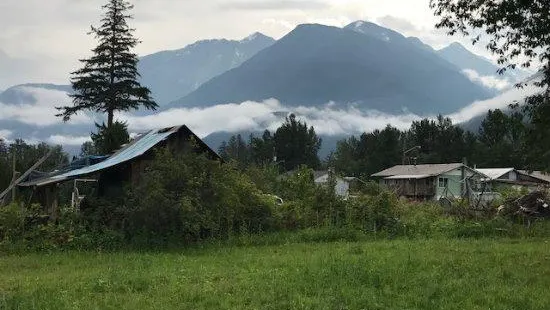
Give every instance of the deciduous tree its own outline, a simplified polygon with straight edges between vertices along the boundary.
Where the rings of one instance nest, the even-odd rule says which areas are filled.
[[[440,18],[437,27],[447,29],[449,34],[453,35],[458,33],[468,36],[473,36],[472,41],[476,43],[483,39],[487,39],[486,48],[498,57],[498,63],[502,66],[501,73],[508,69],[513,69],[519,66],[527,68],[538,62],[541,66],[539,78],[535,79],[533,84],[540,87],[540,92],[527,98],[524,110],[528,115],[530,122],[527,139],[530,146],[527,150],[530,165],[535,168],[550,169],[550,27],[550,1],[545,0],[430,0],[430,7],[434,9],[435,15]]]

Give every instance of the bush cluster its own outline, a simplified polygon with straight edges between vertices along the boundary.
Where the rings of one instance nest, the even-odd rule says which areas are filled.
[[[61,208],[59,217],[53,220],[42,214],[40,206],[23,206],[16,203],[0,209],[0,247],[13,249],[52,249],[65,248],[88,249],[117,249],[123,247],[151,248],[195,244],[200,242],[222,240],[248,240],[242,242],[254,244],[254,235],[296,234],[291,240],[355,240],[362,236],[380,238],[397,237],[420,238],[444,237],[449,238],[494,237],[498,236],[515,237],[548,235],[549,227],[545,222],[536,223],[528,229],[510,219],[495,216],[492,211],[481,217],[463,210],[462,204],[446,210],[436,203],[413,203],[400,200],[392,193],[374,183],[360,187],[360,192],[348,199],[337,196],[333,188],[336,180],[332,179],[324,187],[313,183],[313,170],[303,167],[291,174],[279,175],[273,167],[249,167],[243,173],[234,163],[223,164],[193,153],[174,156],[167,151],[158,152],[136,185],[109,189],[109,195],[98,197],[88,197],[79,209]]]

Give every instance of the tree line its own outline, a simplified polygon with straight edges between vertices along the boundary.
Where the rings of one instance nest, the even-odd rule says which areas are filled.
[[[322,142],[313,129],[291,115],[274,134],[266,130],[261,137],[252,135],[246,140],[240,135],[235,135],[220,145],[219,152],[224,159],[236,161],[241,168],[256,165],[274,164],[283,171],[293,170],[302,165],[315,169],[333,167],[338,173],[349,176],[367,177],[379,171],[398,164],[428,164],[466,162],[472,166],[492,168],[497,167],[513,167],[519,169],[545,170],[550,168],[548,163],[542,158],[538,160],[528,156],[530,145],[528,137],[530,126],[519,112],[506,113],[498,109],[489,111],[478,130],[474,132],[463,128],[447,117],[440,116],[435,119],[425,119],[413,122],[409,130],[400,130],[390,125],[383,129],[347,138],[338,142],[337,147],[328,158],[321,161],[317,155]]]

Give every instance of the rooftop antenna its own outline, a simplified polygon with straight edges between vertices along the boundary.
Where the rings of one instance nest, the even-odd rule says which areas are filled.
[[[410,149],[405,151],[404,149],[402,159],[402,165],[405,165],[406,158],[406,154],[413,151],[417,149],[421,149],[421,146],[415,146],[411,148]]]

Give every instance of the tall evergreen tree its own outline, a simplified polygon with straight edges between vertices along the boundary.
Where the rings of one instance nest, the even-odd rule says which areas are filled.
[[[123,122],[117,121],[112,124],[113,125],[109,128],[104,124],[95,124],[98,131],[97,133],[92,133],[91,137],[93,144],[93,150],[97,153],[91,155],[108,155],[113,153],[119,149],[121,145],[128,143],[130,141],[130,137],[127,128],[127,124]]]
[[[4,190],[10,183],[12,175],[11,176],[10,162],[8,148],[6,144],[2,138],[0,138],[0,191]]]
[[[275,157],[274,149],[275,149],[273,136],[269,130],[265,130],[261,137],[250,137],[250,143],[251,155],[252,159],[255,163],[260,165],[269,163],[275,160],[274,155]]]
[[[413,122],[410,130],[408,134],[409,138],[406,142],[410,143],[404,147],[407,148],[415,146],[420,146],[417,163],[438,163],[461,162],[464,157],[469,157],[469,151],[466,146],[465,133],[463,129],[453,124],[450,118],[439,115],[436,120],[426,119]]]
[[[223,159],[227,161],[231,160],[235,160],[242,168],[246,167],[250,162],[251,158],[250,153],[249,146],[244,140],[240,134],[234,135],[227,141],[223,141],[218,150],[218,152]]]
[[[308,128],[307,123],[296,119],[296,116],[293,114],[288,117],[283,125],[278,128],[273,138],[275,148],[275,152],[278,159],[284,161],[283,165],[288,172],[302,165],[306,165],[311,168],[316,169],[320,167],[320,160],[318,156],[318,152],[321,146],[322,140],[317,136],[313,127]]]
[[[107,129],[114,124],[114,112],[119,111],[128,111],[138,109],[141,105],[147,109],[157,109],[157,105],[150,96],[150,90],[138,83],[139,74],[137,70],[138,57],[132,50],[140,42],[133,35],[134,30],[128,26],[127,21],[133,17],[127,13],[134,7],[127,0],[111,0],[102,7],[105,12],[102,17],[100,28],[91,27],[91,32],[100,43],[92,51],[94,56],[81,60],[83,67],[72,73],[71,81],[74,92],[71,96],[73,100],[73,106],[66,106],[57,108],[62,112],[56,116],[63,117],[63,121],[68,121],[72,116],[82,111],[93,111],[107,114]]]

